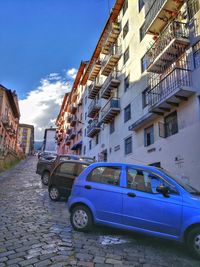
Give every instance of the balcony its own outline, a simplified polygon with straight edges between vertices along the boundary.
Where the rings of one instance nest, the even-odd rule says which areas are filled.
[[[118,74],[115,70],[113,73],[112,71],[105,81],[102,87],[101,92],[101,98],[108,99],[110,98],[111,92],[112,90],[116,90],[118,87],[120,83],[120,80],[118,78]]]
[[[70,127],[67,127],[66,132],[68,134],[70,134],[72,130]]]
[[[68,136],[65,140],[65,144],[68,145],[72,144],[71,143],[70,139],[69,138]]]
[[[104,39],[104,42],[102,47],[102,51],[100,51],[104,54],[108,54],[109,53],[109,49],[111,45],[115,43],[120,33],[120,24],[116,22],[115,22],[111,24],[108,30],[107,34]]]
[[[88,117],[93,118],[96,114],[97,113],[98,113],[101,108],[101,104],[99,99],[95,98],[90,104],[88,108]]]
[[[93,99],[95,98],[101,88],[102,84],[102,79],[99,81],[98,82],[96,78],[91,85],[89,87],[88,94],[88,98]]]
[[[101,130],[99,121],[96,119],[92,121],[87,128],[87,137],[93,138],[94,136],[100,132],[100,130]]]
[[[71,114],[75,114],[75,113],[77,109],[77,105],[75,103],[71,103],[73,104],[70,104],[70,112]]]
[[[91,68],[88,79],[92,81],[96,80],[95,79],[98,75],[100,71],[102,62],[99,60],[95,60]]]
[[[168,23],[170,19],[172,19],[177,16],[178,12],[184,4],[184,0],[155,0],[147,13],[145,17],[145,21],[143,26],[143,30],[145,33],[152,34],[160,34],[164,28]]]
[[[77,133],[73,130],[72,130],[69,136],[69,140],[71,140],[75,138],[76,134]]]
[[[183,23],[176,21],[172,21],[162,33],[157,40],[147,52],[146,55],[148,59],[149,65],[147,69],[148,72],[162,73],[167,68],[184,53],[189,44],[189,31],[187,28],[185,23]]]
[[[101,111],[101,121],[99,122],[104,123],[110,123],[119,112],[120,114],[120,100],[117,98],[111,98],[103,108]]]
[[[71,101],[74,101],[72,102],[76,101],[78,95],[77,92],[73,92],[71,97]]]
[[[9,120],[8,116],[5,115],[1,117],[3,118],[1,119],[4,126],[8,126],[9,124]]]
[[[177,107],[181,101],[187,101],[190,96],[195,93],[195,92],[191,90],[191,84],[190,71],[186,69],[175,68],[165,77],[158,82],[153,88],[148,91],[148,102],[149,112],[152,112],[159,115],[164,115],[165,112],[169,112],[170,111],[172,107]]]
[[[77,121],[77,117],[74,115],[73,114],[70,124],[70,126],[73,127],[75,126]]]
[[[107,76],[112,72],[114,68],[117,64],[122,54],[121,46],[114,46],[109,50],[109,54],[105,56],[102,66],[102,70],[101,74]]]

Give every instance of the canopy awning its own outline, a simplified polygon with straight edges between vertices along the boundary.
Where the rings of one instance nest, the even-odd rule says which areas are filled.
[[[77,150],[82,147],[82,140],[76,143],[72,146],[71,150]]]

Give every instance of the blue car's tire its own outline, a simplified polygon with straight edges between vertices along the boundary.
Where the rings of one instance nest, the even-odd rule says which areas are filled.
[[[93,220],[92,215],[90,211],[87,207],[83,205],[78,205],[80,206],[75,206],[72,210],[70,216],[70,221],[73,227],[76,231],[81,231],[86,232],[91,230],[93,225]]]
[[[199,259],[200,259],[200,227],[198,226],[194,228],[188,233],[186,243],[187,241],[187,246],[189,250],[192,254],[195,257]]]

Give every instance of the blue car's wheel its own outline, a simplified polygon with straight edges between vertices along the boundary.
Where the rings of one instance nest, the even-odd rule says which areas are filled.
[[[73,208],[71,212],[70,219],[72,225],[75,230],[80,231],[87,231],[91,230],[93,223],[92,216],[90,210],[86,207],[82,205],[81,205]]]
[[[188,233],[187,240],[187,244],[188,248],[193,255],[199,259],[200,259],[200,227],[196,227],[194,228]]]

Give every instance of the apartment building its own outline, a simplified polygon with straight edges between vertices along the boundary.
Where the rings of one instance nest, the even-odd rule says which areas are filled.
[[[15,92],[8,89],[2,85],[0,85],[0,156],[4,156],[11,152],[15,154],[17,153],[17,141],[18,127],[20,115],[18,104],[17,96]]]
[[[87,62],[81,62],[74,82],[72,87],[72,91],[70,93],[66,93],[63,99],[63,101],[56,123],[57,128],[56,133],[56,138],[58,146],[58,154],[75,154],[80,155],[82,148],[82,142],[83,114],[83,110],[82,106],[83,102],[83,93],[84,87],[80,83],[82,76],[87,65]]]
[[[100,161],[121,161],[138,164],[146,164],[158,166],[180,175],[191,183],[200,188],[200,143],[199,139],[200,133],[200,77],[200,21],[199,0],[190,0],[186,1],[178,0],[117,0],[107,21],[91,58],[84,70],[80,84],[83,88],[83,122],[82,153],[94,157]]]
[[[19,139],[18,141],[20,146],[22,150],[25,155],[29,155],[33,154],[34,150],[34,127],[33,125],[25,124],[19,124]]]

